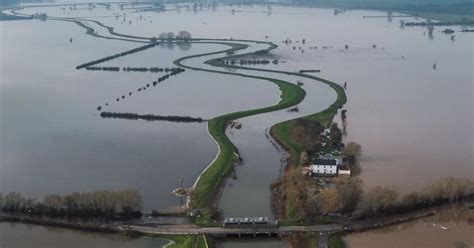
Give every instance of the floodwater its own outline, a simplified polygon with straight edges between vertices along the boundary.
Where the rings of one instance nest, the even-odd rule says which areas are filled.
[[[251,248],[255,247],[264,248],[279,248],[288,247],[288,246],[287,242],[276,239],[241,239],[237,240],[225,241],[220,244],[222,248]]]
[[[109,234],[84,232],[59,228],[25,224],[9,223],[0,223],[0,247],[11,248],[21,248],[30,247],[43,248],[60,247],[81,248],[85,247],[96,248],[108,247],[127,248],[138,248],[161,247],[170,242],[166,240],[154,238],[145,238],[135,239],[116,234]]]
[[[186,115],[209,118],[229,112],[269,105],[277,101],[279,93],[277,89],[271,85],[230,76],[188,71],[139,93],[136,89],[150,83],[163,74],[153,73],[76,71],[75,65],[137,47],[141,44],[99,39],[84,35],[82,29],[71,23],[52,21],[45,22],[27,21],[23,22],[2,22],[1,76],[0,165],[0,192],[17,191],[27,196],[41,198],[44,194],[99,190],[138,189],[144,196],[145,209],[163,209],[181,204],[180,199],[171,195],[171,191],[179,186],[179,178],[183,179],[185,186],[191,186],[198,175],[214,157],[217,150],[206,129],[206,124],[137,121],[100,118],[96,109],[100,105],[107,111],[165,115]],[[112,66],[154,66],[173,67],[172,60],[188,54],[210,51],[216,49],[205,45],[195,45],[188,51],[153,48],[140,59],[139,54],[130,55],[130,65],[121,59],[105,63]],[[127,98],[117,101],[123,94]],[[69,37],[73,37],[73,42],[69,43]]]
[[[349,248],[358,248],[385,247],[389,248],[402,247],[420,247],[443,248],[451,247],[455,248],[466,247],[474,247],[474,241],[473,235],[474,231],[474,210],[462,208],[448,208],[441,211],[435,216],[394,226],[361,233],[348,235],[344,239]]]
[[[94,190],[136,188],[143,194],[146,209],[167,208],[178,205],[180,200],[169,193],[178,186],[180,177],[188,187],[215,156],[217,149],[207,133],[206,124],[186,124],[106,119],[101,119],[95,109],[100,105],[107,111],[168,115],[187,115],[208,118],[229,112],[272,105],[278,101],[279,92],[271,82],[189,70],[139,94],[136,89],[162,75],[154,73],[75,71],[76,65],[136,47],[142,44],[96,38],[85,35],[85,31],[74,24],[55,21],[1,22],[0,76],[0,191],[16,191],[38,198],[47,193],[63,193]],[[49,16],[91,17],[113,27],[116,32],[148,37],[157,36],[162,32],[188,30],[194,37],[255,39],[272,41],[281,46],[274,51],[281,63],[263,67],[283,70],[322,69],[317,75],[339,83],[348,82],[348,116],[346,141],[356,141],[364,146],[364,154],[361,158],[362,178],[368,187],[381,184],[394,186],[404,192],[415,190],[438,178],[449,176],[474,177],[473,159],[473,38],[472,34],[456,32],[455,40],[436,29],[431,36],[425,28],[400,28],[399,18],[362,18],[366,15],[381,15],[385,13],[368,11],[348,11],[336,15],[332,9],[320,9],[274,6],[270,14],[266,6],[221,6],[194,11],[183,6],[180,11],[127,13],[125,19],[112,17],[113,13],[124,13],[113,4],[111,10],[98,6],[92,10],[85,8],[68,13],[57,6],[22,10],[26,13],[47,12]],[[236,169],[236,179],[228,179],[219,205],[227,216],[271,216],[269,184],[280,175],[282,154],[265,137],[268,128],[277,122],[322,110],[334,101],[334,93],[324,85],[277,74],[247,72],[251,74],[282,78],[294,83],[301,80],[308,94],[297,113],[288,113],[284,110],[241,119],[244,128],[227,132],[244,157],[244,164]],[[194,43],[189,50],[156,48],[104,63],[104,66],[148,66],[173,67],[172,60],[186,55],[221,50],[224,46]],[[232,242],[224,242],[225,247],[261,247],[262,243]],[[433,230],[415,228],[418,235],[410,236],[419,242]],[[349,245],[358,247],[356,241],[364,242],[363,236],[348,237]],[[386,230],[386,235],[394,235],[403,231],[401,226]],[[132,96],[118,102],[114,99],[133,91]],[[468,226],[454,222],[461,227],[459,232],[472,231]],[[193,65],[203,59],[194,59],[186,62]],[[281,42],[287,38],[293,41],[288,46]],[[458,237],[453,230],[450,243]],[[108,35],[104,29],[98,29],[101,35]],[[452,27],[458,32],[462,27]],[[414,18],[402,18],[410,22]]]

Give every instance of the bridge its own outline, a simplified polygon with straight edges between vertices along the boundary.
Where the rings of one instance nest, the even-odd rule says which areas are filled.
[[[122,228],[141,232],[147,234],[170,235],[211,235],[219,237],[233,237],[254,236],[252,237],[280,236],[289,235],[296,232],[323,233],[333,233],[343,231],[344,227],[338,224],[337,224],[302,226],[279,226],[271,224],[266,225],[251,225],[245,226],[223,227],[200,227],[196,225],[168,225],[148,226],[132,225],[122,226]]]

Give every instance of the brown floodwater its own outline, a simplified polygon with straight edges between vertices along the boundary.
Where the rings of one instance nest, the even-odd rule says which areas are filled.
[[[5,248],[27,248],[31,247],[40,248],[65,247],[72,248],[106,248],[110,247],[119,248],[142,248],[161,247],[169,242],[168,240],[153,238],[141,238],[137,239],[115,234],[91,233],[52,227],[47,227],[34,225],[13,223],[0,223],[0,247]]]
[[[388,248],[405,247],[419,247],[442,248],[454,247],[455,248],[465,248],[474,246],[474,210],[470,209],[453,207],[441,210],[434,216],[394,226],[361,233],[352,234],[344,238],[345,241],[349,248],[367,248],[384,247]]]

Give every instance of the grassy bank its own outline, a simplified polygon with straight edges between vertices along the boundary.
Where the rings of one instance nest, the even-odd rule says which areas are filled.
[[[331,105],[323,111],[306,116],[301,118],[309,119],[313,121],[320,122],[323,126],[328,127],[330,126],[332,122],[334,117],[337,113],[339,108],[341,108],[347,101],[344,89],[339,85],[333,82],[319,78],[307,75],[302,74],[301,76],[319,81],[327,84],[334,89],[337,95],[336,101]],[[275,140],[276,140],[284,147],[290,152],[294,164],[299,164],[299,156],[303,150],[300,145],[292,141],[290,137],[293,130],[296,126],[296,119],[283,122],[277,124],[272,127],[271,133]]]
[[[220,116],[210,120],[209,123],[209,131],[220,147],[220,152],[217,158],[206,171],[202,174],[201,178],[196,186],[196,194],[195,203],[197,208],[208,207],[209,202],[213,202],[211,198],[214,195],[210,193],[216,190],[224,177],[232,170],[232,162],[237,159],[237,150],[225,133],[226,128],[228,123],[234,120],[245,117],[278,110],[294,106],[303,100],[305,96],[305,91],[298,86],[284,81],[267,78],[265,79],[277,85],[282,93],[280,97],[280,101],[276,104],[268,107],[244,111],[237,112]]]
[[[217,42],[203,42],[230,46],[230,48],[225,50],[210,53],[194,55],[181,58],[174,61],[174,64],[185,68],[215,73],[232,75],[268,81],[277,85],[281,93],[280,100],[277,104],[267,107],[231,113],[216,117],[208,121],[208,128],[209,132],[218,145],[220,152],[216,158],[200,176],[195,187],[195,193],[191,204],[193,208],[210,208],[214,202],[217,193],[222,181],[228,174],[231,171],[233,162],[238,159],[238,151],[226,135],[225,131],[227,124],[234,120],[241,118],[291,107],[301,102],[304,98],[306,93],[301,87],[288,82],[271,78],[247,75],[245,74],[199,68],[185,65],[182,62],[187,59],[212,55],[229,52],[233,52],[247,48],[249,45],[235,43]],[[276,47],[273,43],[268,43],[270,49]],[[261,43],[258,41],[251,41],[257,43]]]
[[[170,248],[192,248],[190,247],[199,248],[209,248],[213,247],[212,244],[208,243],[208,238],[203,235],[159,235],[147,234],[146,236],[154,238],[158,238],[170,240],[170,241],[171,242],[163,247]]]

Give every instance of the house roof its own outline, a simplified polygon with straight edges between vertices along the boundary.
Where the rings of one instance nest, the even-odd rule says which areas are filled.
[[[335,159],[314,159],[313,162],[313,164],[318,165],[337,165],[337,160]]]

